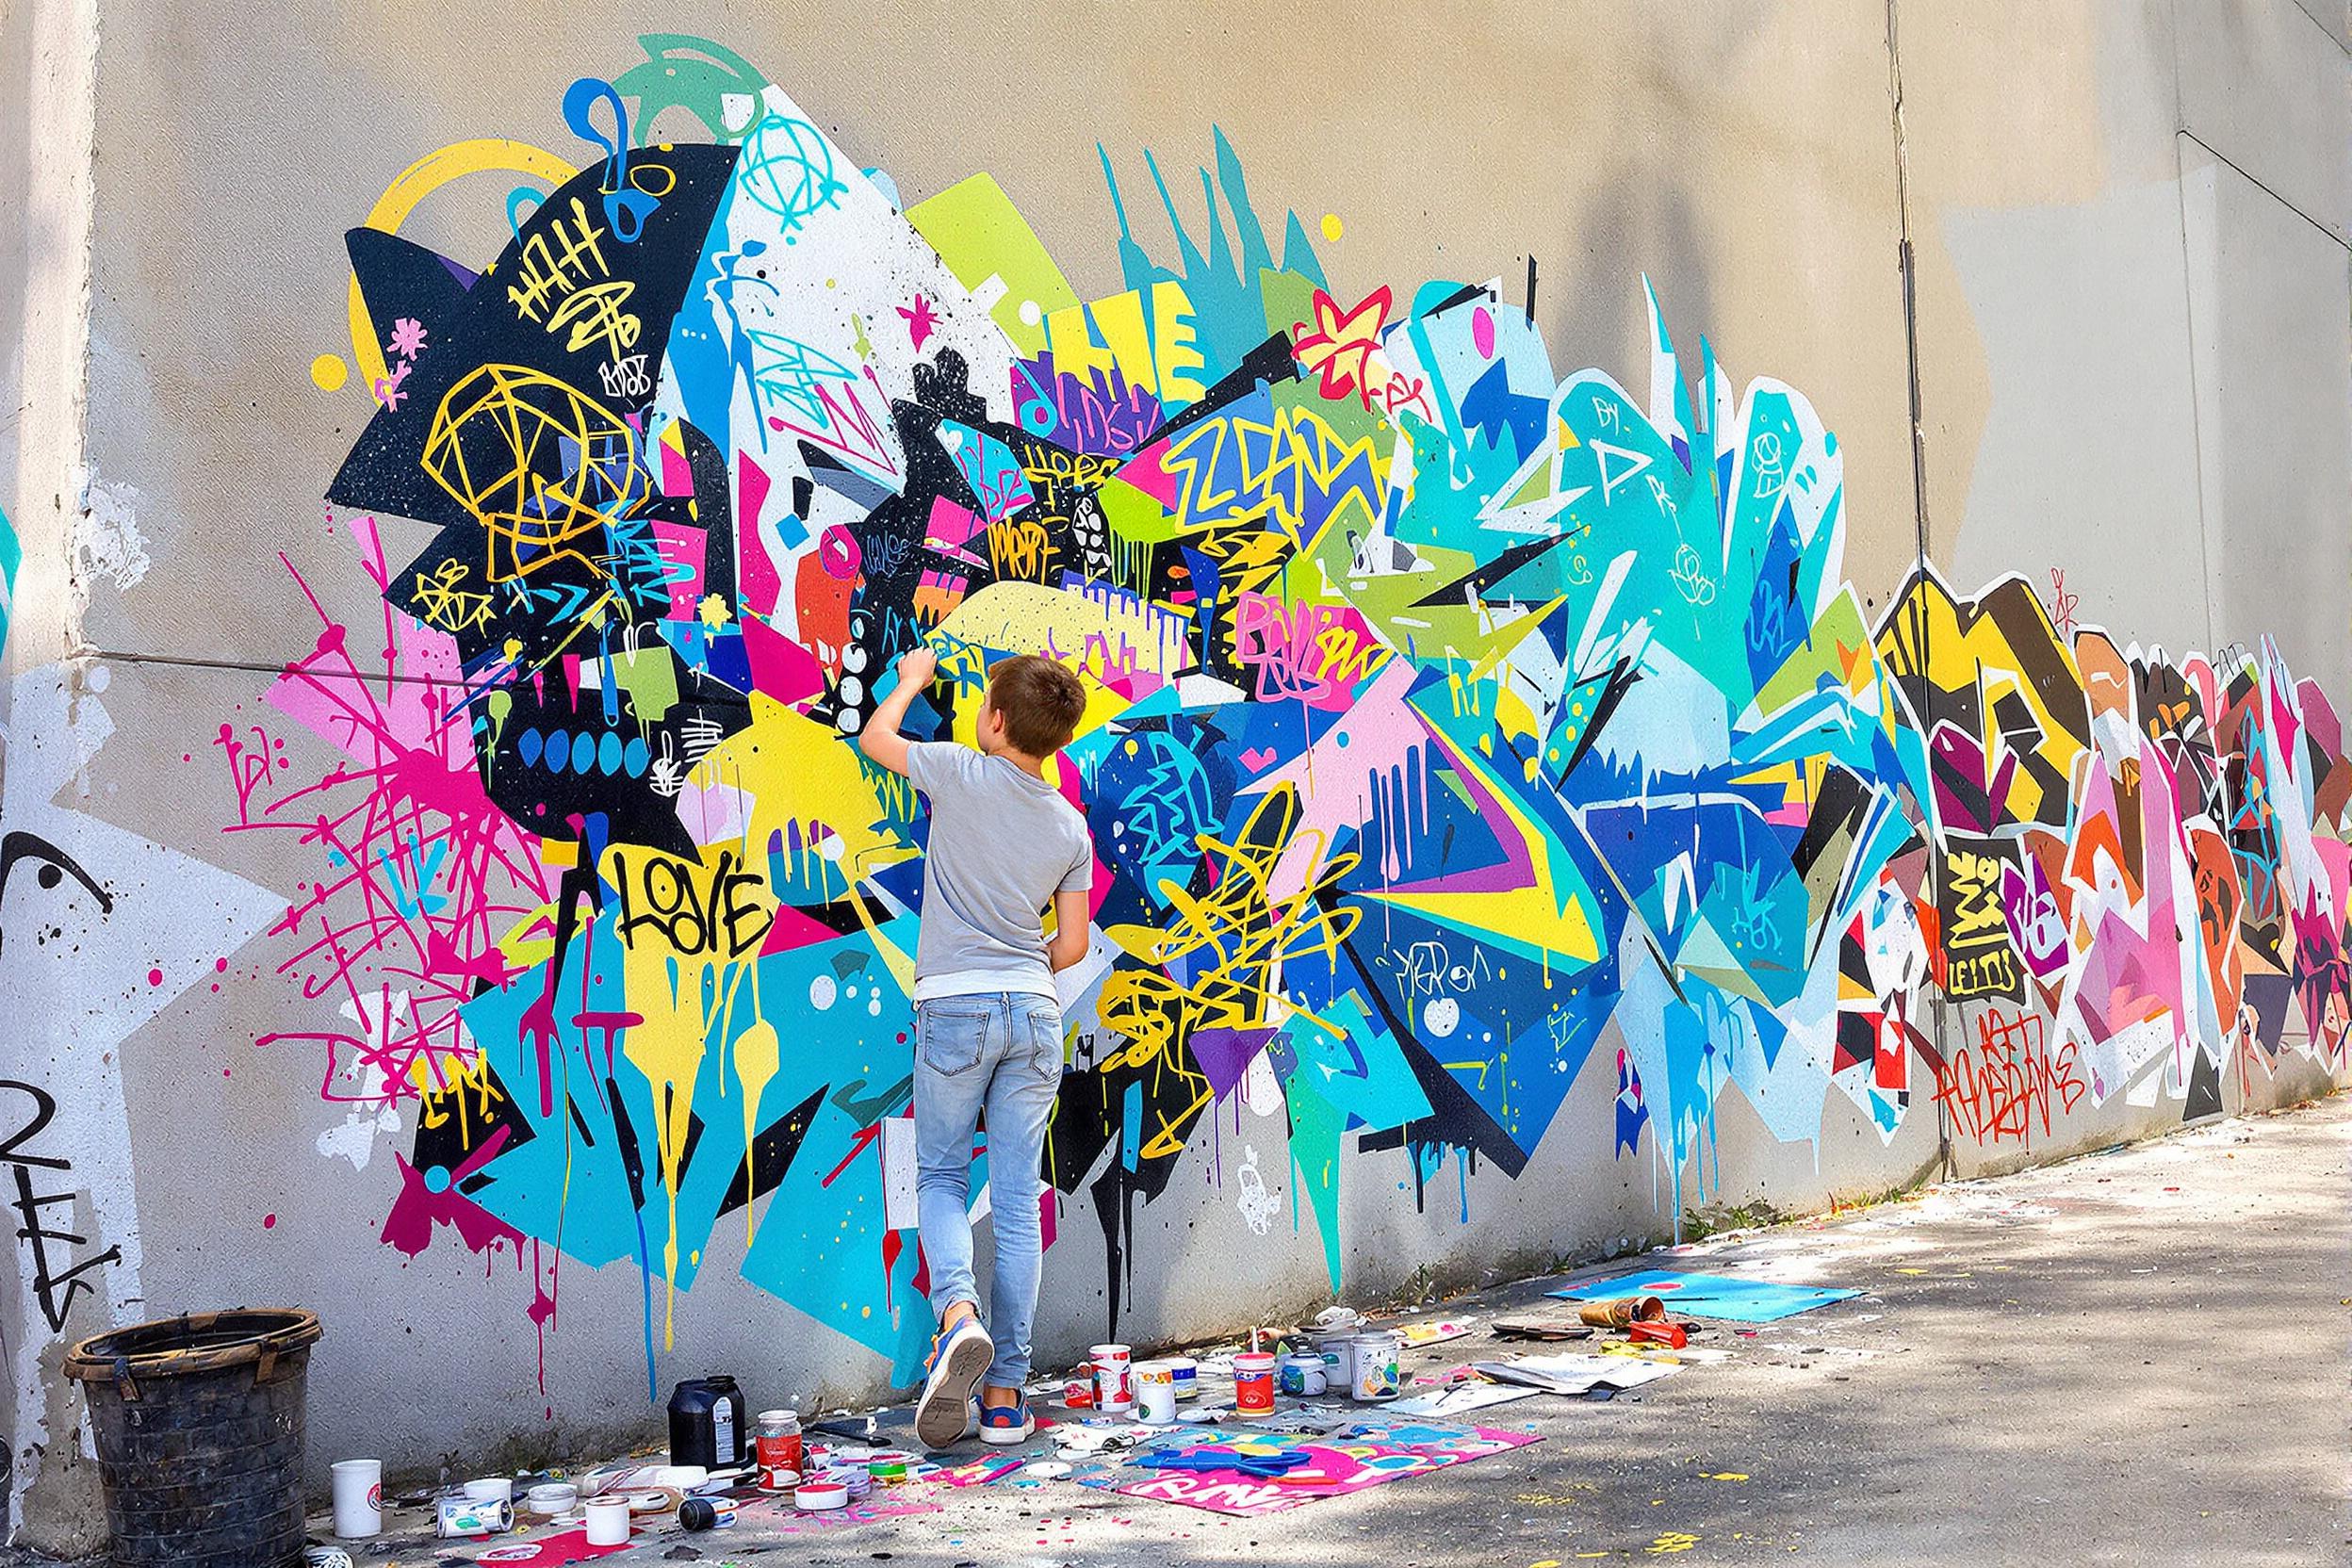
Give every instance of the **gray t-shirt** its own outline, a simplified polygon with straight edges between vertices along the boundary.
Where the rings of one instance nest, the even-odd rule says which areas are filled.
[[[1055,997],[1041,916],[1057,891],[1084,890],[1091,886],[1093,853],[1086,820],[1054,787],[1001,757],[988,756],[959,742],[912,743],[906,755],[909,778],[930,800],[930,826],[916,962],[916,1002],[999,991]]]

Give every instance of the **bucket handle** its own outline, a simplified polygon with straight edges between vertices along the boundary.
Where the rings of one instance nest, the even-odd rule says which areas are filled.
[[[125,1403],[136,1403],[140,1397],[138,1386],[131,1375],[128,1356],[118,1355],[113,1361],[113,1380],[120,1396]]]

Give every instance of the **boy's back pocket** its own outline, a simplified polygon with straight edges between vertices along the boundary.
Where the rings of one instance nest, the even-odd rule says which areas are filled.
[[[917,1010],[918,1048],[924,1066],[945,1076],[968,1072],[979,1063],[988,1047],[989,1028],[1002,1017],[1003,1009],[978,1001],[958,999],[923,1004]]]

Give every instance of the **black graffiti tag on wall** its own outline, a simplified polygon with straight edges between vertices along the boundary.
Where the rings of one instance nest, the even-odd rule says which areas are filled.
[[[119,1245],[82,1258],[75,1254],[89,1240],[78,1233],[53,1228],[43,1221],[42,1211],[57,1205],[71,1205],[78,1196],[76,1191],[37,1192],[35,1170],[60,1176],[71,1173],[70,1160],[31,1152],[26,1148],[56,1118],[55,1099],[38,1086],[14,1080],[0,1080],[0,1089],[23,1096],[30,1102],[30,1113],[0,1146],[0,1163],[8,1166],[13,1192],[8,1201],[22,1223],[16,1238],[28,1244],[33,1266],[30,1287],[53,1333],[62,1331],[78,1291],[98,1292],[98,1285],[83,1276],[122,1258]]]

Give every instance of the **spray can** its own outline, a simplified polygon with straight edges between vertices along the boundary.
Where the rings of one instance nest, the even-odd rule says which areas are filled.
[[[438,1535],[444,1539],[502,1532],[513,1527],[514,1515],[511,1502],[503,1499],[459,1497],[442,1498],[438,1504]]]
[[[678,1518],[681,1527],[690,1532],[696,1532],[733,1526],[738,1518],[736,1505],[728,1499],[691,1496],[682,1502]]]

